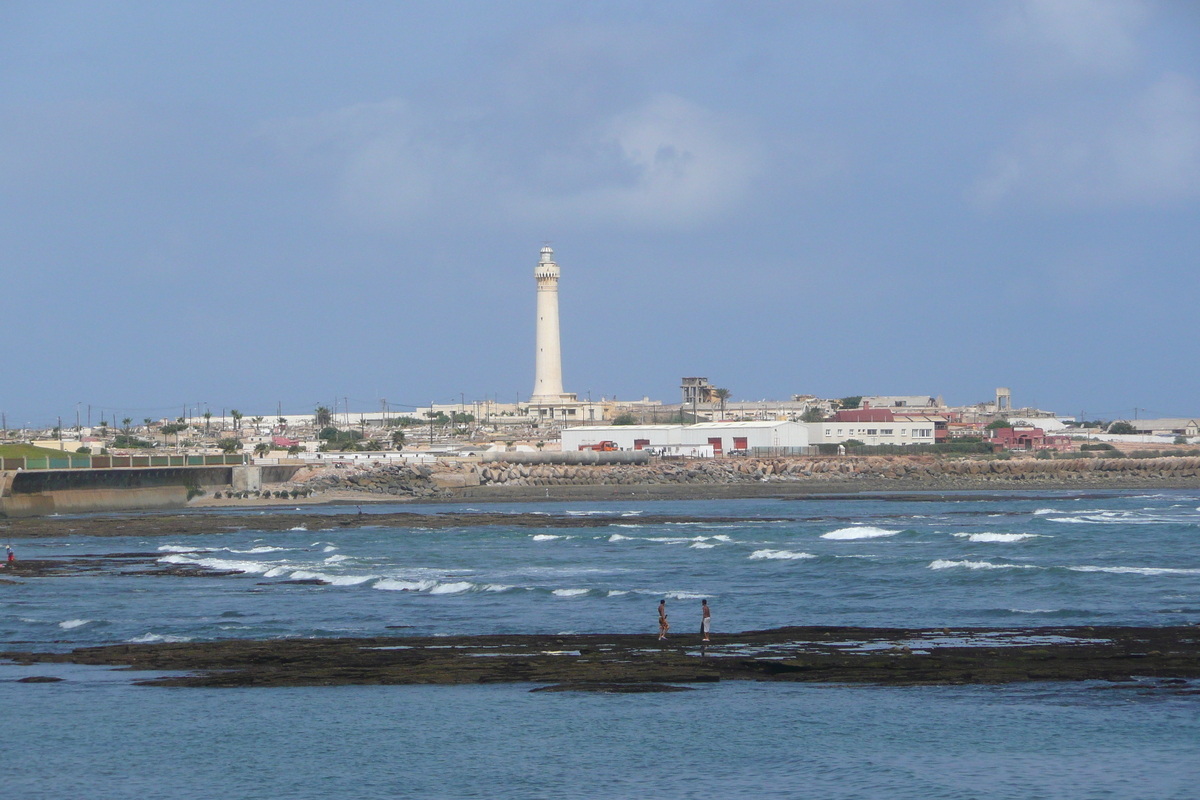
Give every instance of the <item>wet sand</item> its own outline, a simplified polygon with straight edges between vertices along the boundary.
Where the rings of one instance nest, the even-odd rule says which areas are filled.
[[[1137,678],[1153,678],[1157,687],[1183,694],[1200,694],[1187,680],[1200,678],[1200,627],[1117,627],[896,629],[892,628],[792,627],[714,636],[712,644],[703,647],[698,634],[685,634],[660,643],[655,635],[601,634],[544,636],[534,635],[255,640],[86,647],[67,653],[6,652],[0,656],[22,664],[67,663],[186,673],[139,680],[142,685],[177,687],[272,687],[287,686],[524,683],[581,691],[651,691],[672,686],[732,680],[900,685],[995,684],[1035,681],[1102,680],[1122,684]]]

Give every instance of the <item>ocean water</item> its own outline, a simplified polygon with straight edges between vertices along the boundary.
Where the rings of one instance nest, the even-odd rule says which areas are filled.
[[[617,526],[573,529],[490,527],[437,530],[377,527],[321,532],[244,530],[190,537],[12,541],[22,557],[151,552],[164,563],[239,570],[231,576],[201,578],[137,575],[47,578],[0,587],[0,636],[4,649],[62,649],[99,643],[315,636],[656,631],[656,602],[666,596],[674,630],[698,628],[700,597],[713,606],[715,633],[797,624],[1012,627],[1088,624],[1182,625],[1200,623],[1200,492],[1166,491],[1088,496],[1041,492],[1010,499],[645,502],[489,506],[479,510],[609,515]],[[1200,698],[1137,685],[1047,684],[1000,687],[889,688],[726,683],[668,695],[529,694],[529,686],[169,690],[131,686],[129,673],[100,668],[0,665],[0,743],[7,761],[0,795],[18,797],[259,797],[560,797],[1193,797],[1200,772]],[[737,522],[651,525],[638,520],[648,514],[738,517]],[[27,674],[60,674],[61,684],[17,684]],[[315,577],[329,585],[280,584]]]

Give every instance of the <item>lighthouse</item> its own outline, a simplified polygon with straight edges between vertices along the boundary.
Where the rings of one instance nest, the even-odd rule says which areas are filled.
[[[559,321],[558,285],[560,274],[559,266],[555,262],[552,248],[547,244],[540,250],[540,257],[535,269],[537,296],[536,312],[537,316],[536,331],[535,380],[531,403],[557,403],[569,398],[563,393]]]

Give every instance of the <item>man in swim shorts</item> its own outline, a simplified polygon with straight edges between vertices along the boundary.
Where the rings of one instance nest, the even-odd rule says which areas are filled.
[[[710,642],[711,612],[706,599],[702,599],[702,618],[701,631],[704,642]]]
[[[659,640],[661,641],[667,639],[667,633],[669,629],[669,625],[665,608],[665,599],[661,600],[658,608],[659,618]]]

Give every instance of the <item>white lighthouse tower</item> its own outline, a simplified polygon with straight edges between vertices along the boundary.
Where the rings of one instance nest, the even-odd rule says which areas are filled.
[[[531,402],[556,404],[566,400],[575,400],[574,395],[564,395],[562,381],[559,317],[558,286],[560,271],[553,259],[553,249],[547,244],[541,249],[539,261],[535,269],[537,292],[536,356],[535,365],[535,382]]]

